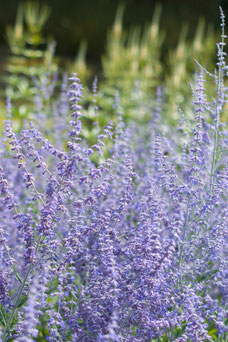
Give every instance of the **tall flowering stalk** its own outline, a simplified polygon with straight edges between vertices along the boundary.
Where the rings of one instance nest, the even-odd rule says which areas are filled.
[[[215,124],[214,141],[213,153],[212,160],[210,176],[210,194],[213,190],[213,183],[215,175],[218,153],[217,148],[218,150],[218,142],[220,123],[220,114],[222,109],[223,101],[224,103],[223,82],[224,73],[223,69],[225,66],[225,58],[226,54],[224,51],[225,41],[224,41],[226,37],[225,32],[225,17],[222,9],[220,6],[221,27],[222,31],[221,38],[221,42],[217,44],[218,54],[217,53],[218,58],[217,67],[218,67],[217,71],[217,75],[215,75],[216,85],[216,95],[214,119]]]

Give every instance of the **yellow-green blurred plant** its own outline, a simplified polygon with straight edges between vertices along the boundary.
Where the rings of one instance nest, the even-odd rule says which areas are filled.
[[[29,1],[18,6],[17,15],[16,21],[14,26],[8,26],[6,30],[6,38],[10,48],[13,54],[17,55],[21,54],[27,57],[43,57],[43,51],[38,47],[42,44],[46,44],[46,40],[43,36],[42,32],[45,24],[50,14],[50,8],[45,4],[39,4],[38,2],[34,2]]]
[[[4,78],[6,85],[6,91],[3,97],[10,97],[13,105],[12,110],[13,117],[18,120],[21,125],[24,118],[29,116],[31,106],[34,102],[34,96],[37,88],[33,85],[32,78],[37,78],[41,80],[45,74],[53,75],[57,70],[57,64],[54,59],[53,43],[51,45],[49,39],[44,38],[43,33],[44,26],[50,14],[50,8],[45,4],[41,4],[29,1],[19,5],[18,8],[15,25],[7,27],[6,32],[6,39],[11,51],[11,55],[8,59],[6,67],[7,73],[8,73]]]
[[[54,54],[54,44],[51,39],[44,38],[43,30],[50,14],[50,8],[45,4],[41,4],[37,2],[29,1],[18,6],[17,15],[15,24],[7,27],[6,32],[6,39],[11,51],[11,55],[8,59],[6,67],[7,74],[4,78],[6,86],[6,92],[2,94],[2,98],[10,97],[12,102],[12,113],[15,120],[17,120],[19,125],[22,126],[24,117],[28,118],[34,107],[34,98],[37,92],[37,86],[34,86],[32,79],[36,78],[36,83],[39,82],[41,88],[44,83],[47,88],[49,81],[51,85],[53,75],[57,72],[58,66],[58,61]],[[77,72],[85,86],[92,73],[91,68],[87,66],[86,61],[87,41],[82,41],[79,47],[78,53],[73,63],[65,63],[64,68],[70,73]],[[48,116],[49,109],[45,108]],[[46,106],[50,107],[50,104],[46,103]]]
[[[39,3],[28,1],[25,5],[25,21],[27,25],[28,29],[28,30],[31,34],[30,39],[30,43],[33,44],[39,44],[42,36],[41,32],[45,24],[46,23],[51,11],[49,7],[48,6],[44,4],[40,5]]]
[[[167,100],[166,103],[167,104],[169,120],[174,120],[178,118],[177,109],[177,102],[187,113],[191,106],[191,96],[189,96],[190,83],[194,83],[194,73],[197,68],[196,60],[206,68],[206,69],[211,70],[216,53],[216,36],[211,26],[209,26],[206,31],[204,19],[200,18],[198,24],[195,34],[192,40],[187,40],[187,36],[188,30],[187,25],[183,25],[179,40],[175,50],[169,52],[167,66],[167,71],[165,74],[165,84]]]
[[[13,54],[19,54],[22,52],[25,45],[24,36],[23,14],[23,7],[21,3],[18,7],[16,21],[14,27],[12,26],[8,26],[6,30],[6,37],[10,48]]]
[[[149,25],[146,25],[143,31],[139,27],[135,27],[126,32],[123,29],[123,17],[124,9],[123,5],[118,8],[115,21],[111,31],[109,32],[107,42],[106,53],[102,60],[103,71],[106,83],[122,92],[124,92],[126,95],[132,92],[136,80],[140,85],[142,91],[146,91],[157,84],[162,69],[161,68],[160,58],[161,46],[165,35],[159,30],[159,22],[161,11],[161,6],[157,5],[155,9],[152,21]]]
[[[76,57],[73,63],[69,63],[68,68],[69,74],[75,73],[75,71],[78,75],[83,84],[87,84],[92,75],[92,71],[91,67],[88,66],[86,62],[86,58],[87,48],[88,44],[86,40],[82,40],[79,46],[78,52]]]

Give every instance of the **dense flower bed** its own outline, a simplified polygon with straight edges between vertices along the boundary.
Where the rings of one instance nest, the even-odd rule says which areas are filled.
[[[224,58],[224,17],[222,12],[222,41],[218,45],[218,61],[215,73],[208,75],[215,80],[216,92],[213,98],[208,99],[204,88],[206,69],[199,67],[193,87],[193,105],[194,118],[190,120],[180,113],[181,119],[178,129],[166,127],[166,133],[162,129],[162,107],[165,101],[161,89],[157,90],[156,105],[151,110],[149,124],[124,123],[120,96],[116,96],[114,103],[117,117],[115,128],[111,121],[97,137],[97,142],[89,146],[82,137],[81,112],[82,86],[76,74],[69,79],[68,87],[63,86],[61,96],[54,108],[55,115],[54,142],[46,138],[48,130],[44,122],[40,131],[31,123],[19,133],[14,132],[11,121],[7,119],[1,141],[0,158],[1,217],[0,232],[0,328],[2,341],[64,341],[99,342],[206,341],[227,341],[227,300],[228,288],[227,269],[228,185],[227,132],[220,119],[226,100],[224,78],[227,69]],[[102,155],[109,140],[113,140],[107,158]],[[69,104],[66,100],[67,95],[70,103],[71,119],[67,116]],[[10,117],[10,101],[7,112]]]

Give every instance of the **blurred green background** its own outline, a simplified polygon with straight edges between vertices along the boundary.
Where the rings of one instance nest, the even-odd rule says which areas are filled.
[[[219,5],[223,8],[224,14],[228,14],[228,1],[202,0],[159,0],[93,0],[59,0],[32,1],[1,0],[0,26],[0,125],[6,115],[5,104],[8,97],[12,101],[12,117],[17,120],[19,130],[27,118],[31,119],[36,111],[43,110],[47,118],[53,119],[51,115],[53,103],[60,88],[61,76],[65,71],[69,74],[77,72],[85,87],[85,97],[86,107],[94,101],[91,85],[96,74],[100,77],[97,98],[100,111],[101,125],[113,116],[112,110],[113,100],[118,89],[125,118],[143,119],[143,113],[150,112],[145,106],[156,93],[156,89],[161,86],[166,99],[163,115],[171,124],[180,116],[177,112],[177,104],[187,113],[191,114],[192,97],[189,83],[194,81],[194,73],[196,69],[195,58],[210,71],[214,71],[216,56],[216,44],[219,40],[220,28],[220,18]],[[97,119],[93,109],[87,114],[89,135],[95,136],[90,123]],[[34,104],[35,96],[41,101],[39,109]],[[50,43],[54,40],[57,44],[56,48]],[[58,83],[56,75],[57,70],[60,75]],[[214,88],[213,83],[208,92]]]
[[[107,31],[112,25],[120,1],[116,0],[47,0],[39,2],[47,4],[52,9],[51,14],[44,28],[45,35],[53,37],[57,42],[57,54],[63,56],[74,56],[82,39],[88,40],[88,59],[93,63],[100,63],[100,55],[104,52],[107,33]],[[214,0],[160,0],[159,3],[162,4],[161,27],[166,33],[164,45],[164,49],[174,46],[177,42],[181,28],[184,22],[188,24],[189,28],[188,36],[191,38],[197,25],[199,17],[204,17],[207,23],[212,23],[215,29],[218,28],[219,18],[219,4],[227,14],[228,4],[227,0],[220,1]],[[137,25],[141,26],[151,21],[154,8],[158,1],[150,0],[123,0],[120,2],[125,4],[125,11],[123,20],[125,28]],[[0,23],[0,55],[1,61],[8,53],[4,37],[6,26],[10,24],[14,24],[18,5],[23,1],[11,0],[1,0]]]

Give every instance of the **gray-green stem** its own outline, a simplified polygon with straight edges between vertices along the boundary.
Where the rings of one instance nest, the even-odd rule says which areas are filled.
[[[221,87],[221,75],[222,71],[221,68],[222,66],[220,62],[219,66],[218,71],[218,77],[216,89],[216,96],[215,113],[216,121],[214,137],[214,146],[213,151],[211,168],[210,175],[210,182],[209,193],[211,194],[213,191],[213,185],[216,162],[217,152],[218,139],[219,121],[219,110],[218,108],[220,95]],[[224,37],[224,28],[222,31],[222,38],[221,53],[223,53]]]

